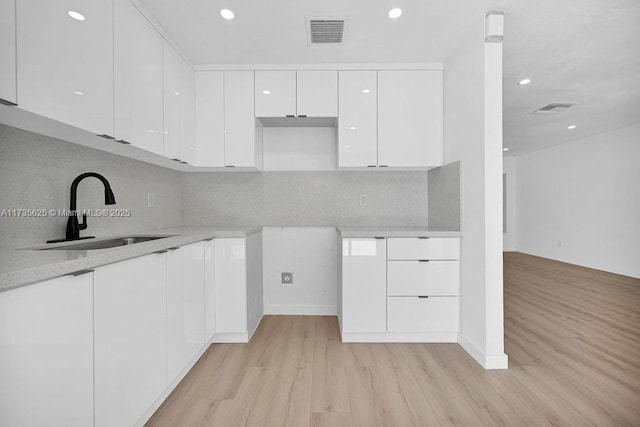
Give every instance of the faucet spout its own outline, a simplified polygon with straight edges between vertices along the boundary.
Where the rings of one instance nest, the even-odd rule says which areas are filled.
[[[66,233],[66,240],[75,240],[79,239],[79,231],[87,228],[87,221],[86,214],[84,214],[82,223],[78,223],[77,212],[77,187],[82,180],[88,177],[94,177],[100,180],[103,184],[105,188],[105,205],[112,205],[116,203],[114,195],[109,182],[104,176],[94,172],[86,172],[75,178],[71,185],[70,202],[70,215],[67,222]]]

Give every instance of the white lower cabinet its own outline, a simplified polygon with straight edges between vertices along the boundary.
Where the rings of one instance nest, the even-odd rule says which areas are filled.
[[[204,242],[199,242],[173,249],[167,253],[166,273],[167,277],[167,369],[168,381],[172,382],[192,361],[202,348],[205,342],[205,283]]]
[[[167,296],[166,275],[167,255],[162,253],[149,255],[97,268],[94,274],[94,335],[95,357],[95,426],[131,426],[139,422],[144,414],[167,387]]]
[[[204,268],[205,292],[204,296],[205,310],[205,343],[211,342],[216,330],[215,307],[215,264],[214,260],[215,250],[215,241],[212,239],[204,242]]]
[[[227,334],[247,334],[247,311],[246,260],[246,243],[245,238],[221,238],[215,240],[215,321],[216,333]]]
[[[409,261],[389,261],[387,264],[387,291],[389,296],[454,296],[459,294],[459,261],[455,260],[411,260]]]
[[[346,333],[361,333],[386,332],[386,240],[371,238],[350,238],[342,240],[342,304],[344,308],[342,316],[342,331]]]
[[[215,305],[213,310],[215,318],[208,321],[209,334],[212,327],[216,329],[212,341],[217,343],[230,342],[248,342],[262,319],[263,313],[262,241],[260,232],[241,238],[217,238],[213,240],[214,276],[214,297]],[[208,284],[208,289],[213,285]]]
[[[83,427],[93,425],[93,273],[76,276],[67,276],[0,293],[0,424],[6,426],[54,426]]]
[[[433,297],[414,296],[410,297],[389,297],[387,305],[388,314],[387,329],[390,332],[440,332],[457,331],[459,322],[459,304],[458,297]]]
[[[342,255],[339,310],[342,341],[389,342],[456,342],[459,328],[459,239],[454,237],[448,238],[342,238]]]

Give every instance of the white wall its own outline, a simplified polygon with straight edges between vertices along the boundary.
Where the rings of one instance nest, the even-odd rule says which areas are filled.
[[[264,308],[265,314],[337,315],[337,264],[338,258],[337,231],[335,227],[309,227],[299,228],[265,227],[263,231],[263,252]],[[281,272],[293,272],[293,284],[281,284]]]
[[[523,155],[517,159],[518,189],[517,247],[518,251],[629,276],[640,278],[640,124],[631,126]]]
[[[502,190],[506,193],[506,232],[503,228],[503,251],[516,251],[517,221],[517,157],[503,157],[503,174],[506,175],[506,188]]]
[[[481,17],[476,27],[460,44],[445,63],[445,163],[461,160],[462,247],[461,260],[461,323],[459,342],[477,361],[487,368],[506,368],[507,362],[503,344],[502,253],[502,91],[502,44],[484,44],[484,26]]]

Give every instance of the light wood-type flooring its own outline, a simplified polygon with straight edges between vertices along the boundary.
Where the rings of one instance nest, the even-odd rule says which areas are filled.
[[[446,425],[479,426],[489,425],[640,426],[640,280],[517,253],[505,253],[505,349],[509,357],[509,370],[485,371],[458,344],[341,344],[336,317],[266,316],[249,344],[213,344],[149,421],[148,426],[429,426]]]

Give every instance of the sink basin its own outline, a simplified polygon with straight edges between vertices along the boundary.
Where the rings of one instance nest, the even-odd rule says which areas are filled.
[[[128,236],[115,238],[104,240],[84,242],[80,243],[68,244],[61,246],[40,248],[40,250],[90,250],[103,249],[129,245],[155,240],[161,239],[174,236],[168,235],[163,236]]]

